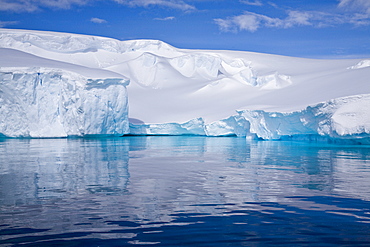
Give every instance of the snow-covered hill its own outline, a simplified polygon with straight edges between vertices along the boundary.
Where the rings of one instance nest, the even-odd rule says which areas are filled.
[[[8,69],[28,71],[37,68],[57,69],[70,72],[92,80],[100,79],[99,88],[104,90],[99,93],[117,107],[121,107],[117,102],[116,89],[111,88],[111,81],[120,79],[124,81],[129,77],[130,83],[127,87],[128,94],[129,114],[131,125],[130,134],[190,134],[255,136],[267,139],[274,139],[292,135],[322,135],[336,138],[347,137],[366,138],[370,133],[369,109],[370,79],[370,60],[353,59],[347,60],[321,60],[297,58],[247,52],[226,51],[189,50],[175,48],[161,41],[147,40],[117,41],[113,39],[73,34],[22,30],[0,29],[0,73],[7,73]],[[10,136],[19,136],[18,132],[4,132],[4,128],[9,129],[12,122],[2,118],[0,133]],[[3,88],[8,86],[0,81],[0,101],[8,95]],[[99,123],[112,124],[107,120],[102,121],[104,114],[121,110],[117,108],[104,111]],[[12,85],[27,83],[24,81],[18,81],[13,78]],[[85,92],[87,83],[80,89]],[[113,121],[124,120],[121,116]]]

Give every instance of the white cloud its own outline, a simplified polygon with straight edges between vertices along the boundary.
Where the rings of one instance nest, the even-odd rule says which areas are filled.
[[[261,1],[259,0],[249,1],[251,0],[240,0],[240,2],[248,5],[257,6],[261,6],[263,5]]]
[[[230,17],[226,19],[215,19],[216,24],[218,24],[221,31],[226,32],[248,31],[253,32],[257,31],[261,26],[270,27],[286,28],[298,25],[309,24],[306,19],[304,15],[302,15],[297,12],[293,12],[289,14],[288,18],[284,20],[277,18],[273,18],[263,15],[251,12],[244,12],[244,14],[238,16]]]
[[[350,12],[351,13],[346,16],[347,21],[352,24],[356,26],[359,26],[370,25],[370,0],[339,0],[339,2],[338,7],[345,10],[346,12]]]
[[[94,23],[100,24],[107,23],[107,21],[103,19],[97,18],[91,18],[90,21]]]
[[[14,25],[20,23],[17,21],[0,21],[0,28],[6,27],[7,26]]]
[[[5,11],[24,12],[32,12],[37,10],[38,8],[38,6],[34,4],[30,1],[20,1],[14,0],[16,1],[6,0],[0,0],[0,11]]]
[[[39,2],[41,6],[43,6],[55,8],[67,9],[71,8],[72,5],[84,5],[90,0],[38,0],[33,2]]]
[[[251,31],[252,32],[256,31],[259,27],[260,23],[260,19],[255,15],[240,15],[242,16],[237,16],[232,19],[233,23],[238,26],[238,29],[243,30]]]
[[[86,3],[91,0],[0,0],[0,11],[26,12],[33,12],[39,10],[44,7],[53,8],[68,9],[72,7],[74,5],[82,5],[86,4]]]
[[[278,5],[272,2],[268,2],[269,5],[277,9],[279,8]]]
[[[295,26],[299,26],[299,25],[303,26],[312,25],[312,24],[310,21],[311,18],[312,20],[313,14],[309,12],[294,11],[290,11],[288,12],[288,16],[285,20],[284,23],[284,27],[287,28]]]
[[[146,7],[155,5],[160,6],[167,7],[187,11],[193,10],[197,9],[193,6],[188,4],[181,0],[113,0],[118,3],[127,5],[131,7]]]
[[[354,10],[359,12],[364,13],[370,14],[370,0],[339,0],[339,2],[338,7],[342,8],[346,8],[348,10]]]
[[[370,15],[368,14],[361,14],[357,13],[355,14],[350,16],[350,18],[348,18],[348,22],[356,26],[365,26],[370,25]]]
[[[244,12],[242,15],[231,17],[224,19],[214,19],[215,23],[219,26],[220,31],[225,32],[232,32],[245,31],[256,32],[260,27],[279,28],[291,28],[299,26],[312,26],[318,28],[341,25],[342,24],[351,24],[357,26],[366,25],[370,25],[370,16],[366,14],[359,14],[343,15],[314,11],[287,11],[287,17],[283,19],[271,17],[251,12]]]
[[[216,24],[218,24],[221,31],[226,32],[235,32],[244,30],[247,31],[253,32],[257,30],[260,26],[260,22],[259,18],[255,15],[247,14],[243,14],[245,15],[235,16],[231,18],[223,19],[215,19]]]
[[[97,0],[0,0],[0,11],[26,12],[33,12],[45,8],[65,9],[69,9],[74,6],[79,5],[84,5]],[[186,3],[182,0],[109,0],[111,1],[131,7],[138,7],[159,6],[177,9],[185,11],[197,10],[195,7]]]
[[[175,17],[171,16],[163,18],[154,18],[154,20],[163,21],[168,21],[175,20]]]

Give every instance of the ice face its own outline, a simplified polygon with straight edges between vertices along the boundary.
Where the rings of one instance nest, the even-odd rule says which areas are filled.
[[[153,124],[130,124],[130,134],[137,135],[190,135],[213,136],[234,136],[245,137],[249,132],[249,123],[246,119],[239,115],[235,115],[228,118],[217,121],[209,124],[205,124],[204,120],[201,118],[194,119],[184,123],[175,123]]]
[[[206,125],[202,119],[193,120],[184,124],[170,123],[165,124],[131,125],[131,134],[154,135],[158,134],[165,135],[193,135],[224,136],[233,135],[241,137],[255,137],[266,140],[276,140],[296,137],[302,139],[312,138],[312,136],[319,136],[334,139],[344,140],[349,139],[355,139],[359,142],[368,144],[370,136],[370,111],[368,110],[370,105],[370,94],[339,98],[310,106],[302,110],[288,113],[274,112],[268,112],[260,110],[244,110],[238,111],[238,114]]]
[[[120,135],[128,133],[128,115],[127,94],[126,90],[127,80],[121,79],[88,79],[78,74],[61,70],[42,68],[2,68],[0,72],[0,133],[5,136],[12,137],[60,137],[94,135]]]
[[[250,111],[246,110],[238,112],[251,124],[250,132],[260,138],[269,140],[274,139],[280,139],[285,136],[304,136],[315,135],[324,136],[337,139],[346,139],[353,138],[357,139],[370,138],[370,113],[369,109],[370,103],[370,94],[339,98],[335,99],[315,105],[309,106],[303,110],[289,113],[270,112],[260,111]]]
[[[228,136],[234,135],[239,137],[243,137],[247,136],[250,132],[250,122],[249,122],[243,117],[239,115],[235,115],[228,118],[205,125],[206,134],[209,136]]]
[[[197,118],[199,119],[194,119],[189,121],[185,123],[174,123],[152,124],[130,124],[130,134],[137,135],[206,135],[204,128],[204,122],[202,118]]]

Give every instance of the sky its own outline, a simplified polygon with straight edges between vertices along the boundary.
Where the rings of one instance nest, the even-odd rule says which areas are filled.
[[[150,39],[161,40],[175,47],[191,49],[232,50],[249,51],[298,57],[319,58],[370,58],[370,0],[215,0],[211,1],[207,0],[0,0],[0,27],[11,29],[24,29],[75,33],[108,37],[121,40],[142,39]]]

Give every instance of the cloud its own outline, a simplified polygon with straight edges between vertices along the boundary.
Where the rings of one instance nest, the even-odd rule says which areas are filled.
[[[338,8],[345,8],[348,10],[361,12],[359,13],[365,13],[370,14],[370,1],[368,0],[339,0]]]
[[[347,15],[346,18],[348,22],[356,26],[359,26],[370,25],[370,1],[368,0],[339,0],[338,7],[339,8],[343,9],[347,12],[351,12],[351,14]]]
[[[283,19],[279,18],[273,18],[268,16],[246,11],[242,15],[230,17],[223,19],[214,19],[215,23],[219,26],[220,31],[225,32],[234,32],[245,31],[254,32],[263,27],[274,28],[291,28],[299,26],[310,26],[320,28],[345,24],[351,24],[357,26],[366,25],[370,25],[370,16],[366,14],[357,14],[345,15],[333,14],[316,11],[297,11],[289,10],[287,13],[287,17]]]
[[[252,14],[248,14],[251,12],[249,12],[242,15],[231,17],[233,18],[221,19],[216,19],[214,20],[219,27],[222,32],[231,32],[244,31],[242,30],[253,32],[257,30],[260,27],[261,21],[258,15]]]
[[[348,19],[348,23],[352,24],[356,26],[366,26],[370,25],[370,14],[363,14],[357,13],[353,15],[351,15]]]
[[[268,4],[274,8],[278,9],[279,8],[278,5],[272,2],[268,2]]]
[[[61,9],[69,9],[74,6],[79,6],[88,4],[89,2],[98,1],[96,0],[0,0],[0,11],[25,12],[32,12],[40,10],[44,8]],[[187,11],[196,10],[195,7],[186,3],[182,0],[109,0],[111,1],[131,7],[139,7],[160,6],[165,7]]]
[[[72,7],[74,5],[84,5],[91,0],[0,0],[0,11],[26,12],[33,12],[45,7],[51,8],[68,9]]]
[[[103,19],[97,18],[91,18],[90,21],[94,23],[100,24],[107,23],[107,21]]]
[[[132,7],[139,7],[158,6],[168,7],[170,8],[179,9],[185,11],[195,10],[196,8],[193,6],[188,4],[181,0],[114,0],[115,2],[126,5]]]
[[[4,0],[0,0],[0,11],[4,11],[23,12],[32,12],[37,10],[38,8],[38,6],[34,4],[30,1],[16,1],[18,0],[12,1]]]
[[[19,23],[18,21],[0,21],[0,28],[7,27],[5,26],[15,25]]]
[[[154,18],[154,20],[163,21],[168,21],[175,20],[175,17],[171,16],[170,17],[160,18]]]
[[[292,27],[298,25],[310,25],[307,19],[307,14],[291,11],[286,19],[284,20],[277,18],[272,18],[268,16],[246,11],[244,14],[238,16],[230,17],[226,19],[216,19],[214,20],[219,27],[221,31],[226,32],[231,32],[246,31],[255,32],[261,27],[265,26],[266,27],[285,28]]]
[[[248,0],[240,0],[240,2],[248,5],[257,6],[261,6],[263,5],[261,1],[259,0],[250,1]]]
[[[309,12],[293,11],[289,11],[288,13],[288,17],[285,19],[284,24],[283,24],[285,28],[287,28],[295,26],[303,26],[312,25],[311,20],[312,19],[314,15],[313,12]]]
[[[39,2],[40,4],[40,5],[48,7],[64,9],[70,9],[72,5],[84,5],[88,3],[90,1],[88,0],[38,0],[33,2]]]

